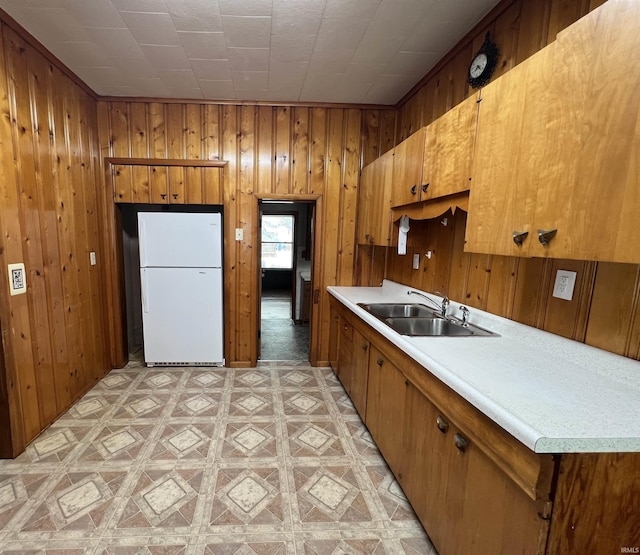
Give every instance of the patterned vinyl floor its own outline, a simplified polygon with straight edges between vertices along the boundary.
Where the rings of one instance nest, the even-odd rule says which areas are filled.
[[[178,554],[259,555],[399,554],[422,555],[436,553],[342,388],[330,369],[309,367],[307,362],[264,363],[253,369],[146,368],[136,363],[110,373],[14,460],[0,461],[0,553]]]

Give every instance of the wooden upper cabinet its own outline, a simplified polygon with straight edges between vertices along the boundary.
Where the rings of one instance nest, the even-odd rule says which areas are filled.
[[[421,201],[423,178],[423,163],[425,143],[425,128],[422,128],[397,145],[394,150],[393,169],[393,188],[391,202],[393,207]]]
[[[388,246],[389,240],[391,215],[390,210],[393,163],[393,151],[388,151],[362,170],[360,185],[358,209],[359,213],[357,231],[357,243],[362,244],[368,244],[380,246]]]
[[[223,204],[222,184],[223,180],[223,168],[215,166],[123,164],[113,164],[112,169],[114,196],[114,201],[120,203],[183,204]]]
[[[634,238],[636,214],[640,208],[640,195],[638,161],[640,157],[640,77],[635,62],[640,43],[636,22],[640,20],[640,4],[635,2],[609,1],[559,34],[556,41],[483,89],[479,120],[466,238],[468,251],[512,255],[640,263],[640,248]],[[529,232],[521,247],[514,245],[514,231]],[[556,231],[548,244],[541,244],[538,231]]]
[[[421,200],[427,200],[469,190],[471,183],[471,172],[475,140],[478,110],[479,93],[476,93],[444,114],[426,127],[424,162],[422,176]]]
[[[473,184],[470,192],[465,251],[521,256],[526,256],[532,241],[535,200],[539,179],[536,175],[542,162],[542,146],[545,139],[544,123],[541,119],[544,109],[540,95],[545,95],[548,88],[544,78],[549,62],[549,49],[543,49],[483,89],[479,112],[472,170]],[[529,233],[520,247],[514,244],[513,232]]]

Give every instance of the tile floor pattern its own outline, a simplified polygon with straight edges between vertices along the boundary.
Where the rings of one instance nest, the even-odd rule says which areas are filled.
[[[147,368],[134,361],[124,369],[112,371],[14,460],[0,460],[0,552],[4,554],[39,553],[266,555],[395,554],[424,555],[436,553],[331,369],[313,368],[302,362],[262,363],[255,369]]]

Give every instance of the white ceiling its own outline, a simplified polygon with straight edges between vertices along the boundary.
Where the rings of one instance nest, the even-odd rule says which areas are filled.
[[[0,0],[0,6],[100,95],[279,102],[326,102],[394,105],[496,4],[498,0]]]

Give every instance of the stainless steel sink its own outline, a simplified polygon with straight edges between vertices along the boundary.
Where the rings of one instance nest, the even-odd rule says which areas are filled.
[[[458,322],[441,318],[421,318],[409,317],[397,318],[391,317],[384,319],[385,323],[400,334],[410,336],[495,336],[497,334],[471,324],[464,326]]]
[[[431,319],[440,317],[434,313],[433,310],[424,305],[416,303],[377,303],[367,304],[361,303],[358,305],[372,314],[382,319],[387,318],[405,318],[418,317]]]

